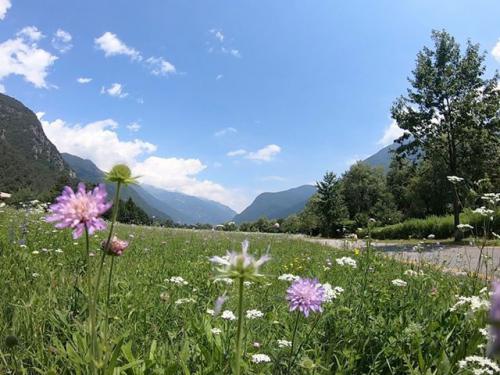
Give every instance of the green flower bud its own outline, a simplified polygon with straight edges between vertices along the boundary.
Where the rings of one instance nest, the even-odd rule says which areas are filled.
[[[5,344],[7,347],[8,348],[12,348],[18,345],[19,343],[18,339],[16,336],[10,335],[5,338]]]
[[[130,169],[127,165],[123,164],[116,164],[106,175],[106,180],[109,182],[121,183],[125,185],[133,184],[137,184],[137,176],[133,177]]]

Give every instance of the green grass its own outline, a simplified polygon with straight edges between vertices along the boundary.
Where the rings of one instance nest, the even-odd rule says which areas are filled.
[[[262,268],[267,277],[261,282],[245,289],[245,309],[258,309],[264,313],[264,318],[245,321],[243,374],[285,374],[290,349],[277,347],[277,339],[291,340],[295,315],[288,311],[285,295],[289,283],[276,279],[280,274],[289,273],[306,277],[314,277],[345,289],[339,298],[324,307],[324,312],[302,319],[298,332],[299,342],[303,341],[315,321],[319,318],[316,328],[302,348],[291,374],[459,374],[458,361],[469,355],[485,353],[477,346],[486,342],[478,330],[486,325],[486,311],[464,315],[464,310],[450,313],[450,308],[456,301],[455,295],[474,295],[484,286],[482,281],[466,277],[455,277],[421,265],[425,276],[413,277],[403,275],[409,266],[378,256],[368,257],[365,252],[359,256],[288,237],[202,231],[178,230],[118,225],[118,235],[131,241],[130,247],[121,258],[116,258],[110,309],[109,347],[112,352],[112,365],[103,373],[110,374],[230,374],[236,322],[229,322],[205,313],[226,290],[230,298],[224,308],[235,312],[236,296],[231,287],[213,282],[214,273],[208,259],[211,255],[223,255],[227,249],[238,249],[242,240],[248,238],[251,244],[250,251],[259,254],[270,246],[272,260]],[[39,215],[6,210],[0,216],[0,373],[59,374],[88,373],[89,353],[84,277],[80,272],[84,247],[83,240],[73,241],[68,231],[57,231],[41,221]],[[335,258],[352,255],[358,263],[357,269],[336,265]],[[254,353],[268,354],[272,360],[269,364],[253,364],[250,359]],[[163,280],[179,275],[190,283],[186,286],[176,286]],[[103,232],[92,238],[92,250],[99,254],[99,244],[105,236]],[[17,336],[19,344],[12,348],[6,347],[5,338],[9,335]],[[390,282],[396,278],[408,281],[407,287],[396,287]],[[100,340],[103,345],[103,308],[100,304]],[[174,302],[181,298],[193,298],[196,302],[178,305]],[[92,258],[91,271],[96,269],[99,256]],[[213,335],[211,328],[221,328],[222,334]],[[104,301],[104,286],[99,297]],[[19,241],[25,241],[26,247],[21,247]]]
[[[398,223],[381,227],[377,227],[373,228],[371,234],[373,238],[383,240],[390,240],[399,239],[408,240],[415,239],[419,240],[427,237],[432,234],[437,239],[447,239],[453,237],[455,230],[453,216],[430,216],[424,219],[411,219]],[[470,224],[475,228],[473,233],[467,232],[466,235],[482,235],[482,229],[484,225],[484,218],[479,215],[467,212],[461,214],[460,222],[463,224]],[[497,213],[494,220],[491,224],[491,228],[495,231],[500,231],[500,215]],[[367,229],[359,231],[358,235],[363,237],[367,235]]]

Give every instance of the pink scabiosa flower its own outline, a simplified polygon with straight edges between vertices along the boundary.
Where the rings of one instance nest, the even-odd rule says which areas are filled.
[[[68,228],[73,228],[73,239],[80,238],[86,227],[91,236],[97,230],[104,230],[106,227],[106,223],[101,217],[111,206],[111,202],[106,202],[107,194],[106,189],[104,184],[100,184],[91,191],[87,192],[84,184],[79,182],[77,191],[75,193],[69,185],[64,188],[62,194],[56,198],[56,202],[49,207],[50,215],[46,217],[46,222],[55,223],[55,227],[59,229]]]
[[[126,241],[118,239],[118,237],[114,236],[113,237],[106,248],[107,241],[103,241],[101,245],[102,249],[109,255],[116,256],[121,256],[127,247],[128,247],[129,243]]]
[[[490,340],[488,350],[488,354],[492,357],[498,357],[500,354],[500,281],[494,281],[492,285],[491,304],[489,316],[490,330]]]
[[[319,283],[317,279],[301,278],[294,282],[287,290],[287,299],[289,303],[289,307],[290,311],[299,310],[305,317],[309,316],[310,312],[322,312],[322,305],[325,300],[325,292],[323,286]]]

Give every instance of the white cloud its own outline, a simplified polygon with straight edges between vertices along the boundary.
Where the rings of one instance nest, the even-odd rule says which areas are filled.
[[[38,30],[37,27],[33,26],[26,26],[15,35],[21,38],[26,39],[29,41],[36,42],[42,39],[44,36],[41,31]]]
[[[227,156],[231,157],[242,156],[247,154],[247,151],[243,149],[239,149],[237,150],[231,151],[226,154]]]
[[[78,78],[77,77],[77,82],[81,84],[86,84],[91,82],[92,80],[92,78],[82,77]]]
[[[271,161],[277,154],[281,152],[281,147],[277,145],[273,144],[270,144],[254,152],[252,152],[248,153],[245,157],[248,159],[256,161]]]
[[[496,44],[493,48],[491,52],[496,61],[500,63],[500,37]]]
[[[48,70],[58,58],[48,52],[38,47],[32,38],[38,38],[37,31],[30,29],[32,31],[25,31],[30,28],[25,28],[23,33],[15,39],[9,39],[0,44],[0,80],[10,75],[18,75],[23,76],[25,80],[31,83],[38,88],[48,88],[46,78],[48,74]]]
[[[404,132],[397,124],[395,120],[392,120],[392,121],[388,127],[384,130],[384,133],[382,137],[377,143],[382,146],[386,146],[392,144],[397,138],[401,137],[404,133]]]
[[[6,89],[4,85],[2,84],[0,84],[0,93],[4,94],[6,93]]]
[[[216,77],[216,80],[219,80],[223,78],[223,75],[222,74],[218,74]]]
[[[123,86],[119,83],[113,83],[109,88],[103,87],[101,89],[101,94],[107,94],[113,97],[124,98],[129,94],[123,91]]]
[[[174,74],[176,73],[176,69],[174,65],[168,61],[163,58],[159,57],[160,58],[154,57],[149,57],[146,61],[146,63],[150,70],[152,74],[156,75],[160,75],[164,76],[170,74]]]
[[[73,46],[71,43],[72,39],[72,37],[70,33],[64,30],[60,29],[58,29],[54,34],[52,38],[52,46],[56,49],[61,53],[64,53],[69,51]]]
[[[241,55],[239,50],[235,49],[230,49],[229,53],[233,56],[239,58],[241,58]]]
[[[11,1],[9,0],[0,0],[0,20],[3,20],[5,17],[8,10],[11,6]]]
[[[214,136],[219,137],[221,137],[225,135],[233,133],[237,133],[237,129],[236,129],[232,127],[227,127],[225,128],[220,130],[214,133]]]
[[[221,43],[224,41],[224,35],[221,30],[213,29],[212,30],[211,28],[210,33],[213,34],[216,39]]]
[[[128,125],[127,124],[127,129],[133,132],[136,132],[140,130],[141,129],[141,125],[137,122],[133,122]]]
[[[172,191],[176,191],[220,202],[240,210],[248,204],[248,197],[235,190],[228,189],[217,183],[206,179],[202,179],[197,176],[207,168],[199,159],[193,158],[160,157],[152,154],[157,151],[157,146],[143,140],[137,139],[130,141],[125,141],[120,138],[117,132],[118,125],[116,121],[109,119],[98,121],[83,125],[71,125],[60,119],[51,122],[43,119],[44,112],[37,113],[47,136],[61,152],[66,152],[84,158],[92,160],[101,170],[108,171],[117,163],[125,163],[130,166],[134,174],[141,176],[141,182]]]
[[[138,51],[133,48],[128,46],[119,39],[116,34],[109,32],[105,32],[104,34],[94,40],[96,47],[104,51],[105,57],[120,55],[124,55],[129,57],[133,60],[142,61],[142,56]]]
[[[113,119],[107,119],[83,125],[71,125],[60,119],[50,122],[43,119],[43,113],[37,113],[47,137],[53,142],[60,152],[65,152],[79,156],[83,158],[90,159],[101,169],[105,171],[109,170],[114,164],[122,162],[132,165],[136,163],[136,159],[143,154],[149,154],[156,151],[157,147],[151,143],[136,139],[129,141],[124,141],[120,140],[116,131],[118,124]]]

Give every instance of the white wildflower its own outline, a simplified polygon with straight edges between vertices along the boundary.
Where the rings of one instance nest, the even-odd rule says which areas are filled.
[[[353,268],[357,268],[357,264],[355,260],[353,258],[349,257],[342,257],[336,259],[337,264],[341,265],[342,266],[349,266]]]
[[[392,284],[399,287],[403,287],[407,286],[407,282],[406,282],[403,280],[399,279],[395,279],[391,281]]]
[[[207,308],[206,313],[212,316],[215,316],[215,311],[212,309],[208,309]]]
[[[189,303],[193,303],[196,301],[192,298],[182,298],[175,301],[176,306],[177,305],[179,305]]]
[[[188,285],[188,282],[185,280],[180,276],[174,276],[169,279],[170,280],[164,280],[177,285]]]
[[[332,288],[331,284],[327,283],[323,284],[322,285],[324,292],[324,302],[327,303],[331,302],[335,299],[343,292],[344,292],[344,289],[340,287],[334,287]]]
[[[285,281],[292,282],[297,280],[301,277],[290,274],[284,274],[280,276],[279,275],[278,280],[283,281]]]
[[[233,321],[236,320],[236,316],[235,315],[232,311],[228,310],[224,310],[222,313],[221,318],[227,320]]]
[[[252,362],[255,363],[259,364],[260,363],[269,363],[271,360],[269,356],[265,354],[253,354],[251,358]]]
[[[452,183],[452,184],[456,184],[461,182],[465,179],[457,176],[447,176],[448,181]]]
[[[291,347],[292,343],[293,342],[289,341],[283,339],[279,339],[277,340],[278,344],[279,349],[280,348],[284,348]]]
[[[479,310],[488,310],[490,306],[490,302],[486,299],[481,299],[480,297],[476,296],[467,297],[465,296],[458,296],[458,300],[450,309],[450,311],[455,311],[459,308],[463,306],[469,305],[470,311],[475,312]]]
[[[261,311],[254,309],[250,310],[249,309],[246,313],[246,318],[249,319],[255,319],[263,317],[264,315]]]
[[[211,330],[212,334],[217,335],[221,334],[222,332],[222,330],[218,328],[212,328]]]

